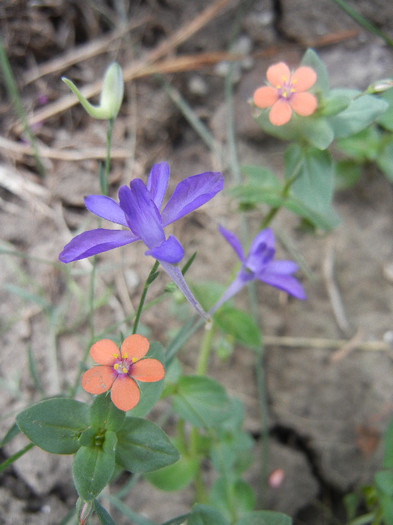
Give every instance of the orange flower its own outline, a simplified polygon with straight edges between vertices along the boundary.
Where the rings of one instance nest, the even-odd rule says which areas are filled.
[[[137,381],[148,382],[160,381],[164,376],[164,367],[158,360],[144,357],[149,348],[149,341],[144,337],[138,334],[129,335],[123,342],[120,351],[115,343],[108,339],[103,339],[93,344],[90,350],[90,356],[100,366],[94,366],[83,374],[81,382],[84,390],[92,394],[100,394],[111,389],[111,400],[117,408],[123,411],[128,411],[137,405],[140,395]]]
[[[270,86],[261,87],[256,90],[253,96],[253,100],[256,106],[260,108],[266,108],[271,107],[269,114],[270,123],[276,126],[280,126],[286,124],[290,119],[292,114],[292,110],[300,116],[309,116],[314,112],[317,106],[317,99],[312,93],[305,92],[316,83],[317,76],[315,72],[312,68],[305,66],[301,66],[292,73],[284,62],[280,62],[269,67],[266,74]]]

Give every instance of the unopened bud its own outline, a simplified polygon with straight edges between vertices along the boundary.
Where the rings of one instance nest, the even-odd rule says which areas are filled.
[[[383,79],[373,83],[367,88],[366,92],[370,94],[379,93],[383,92],[393,87],[393,79]]]
[[[121,68],[118,63],[112,62],[107,69],[104,76],[99,105],[92,105],[81,93],[72,81],[63,76],[62,79],[77,97],[81,104],[90,116],[96,119],[105,120],[114,119],[118,113],[123,99],[124,87],[123,77]]]

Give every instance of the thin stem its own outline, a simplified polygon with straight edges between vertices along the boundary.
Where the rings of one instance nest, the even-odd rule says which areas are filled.
[[[0,62],[9,98],[19,119],[21,122],[28,141],[32,149],[38,171],[41,176],[45,176],[46,172],[44,165],[42,163],[39,153],[36,139],[28,124],[25,111],[23,107],[16,82],[1,40],[0,38]]]
[[[114,118],[108,119],[108,127],[106,137],[106,153],[105,166],[102,180],[101,181],[101,190],[103,195],[107,195],[108,191],[108,186],[109,176],[111,157],[111,150],[113,131],[114,122]]]
[[[288,196],[292,183],[295,181],[299,174],[300,169],[303,161],[303,155],[301,155],[295,167],[291,176],[286,180],[281,192],[281,198],[284,199]],[[272,221],[278,212],[281,208],[281,204],[280,206],[273,207],[263,219],[260,225],[261,230],[267,227]]]
[[[1,472],[27,452],[36,445],[32,444],[34,443],[30,443],[27,445],[22,449],[8,458],[0,464],[0,472]]]
[[[205,375],[207,369],[211,348],[211,344],[213,339],[214,331],[214,324],[210,325],[206,325],[204,334],[200,348],[199,353],[198,360],[196,368],[196,375]]]
[[[135,334],[137,330],[141,314],[142,313],[148,289],[151,283],[152,283],[156,276],[159,264],[159,260],[156,260],[150,273],[146,280],[141,296],[141,297],[136,314],[133,327],[132,333]]]

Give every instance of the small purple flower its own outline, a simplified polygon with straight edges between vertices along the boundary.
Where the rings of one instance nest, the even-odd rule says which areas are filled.
[[[171,234],[167,239],[164,232],[165,227],[201,206],[215,196],[223,187],[224,178],[221,173],[206,172],[186,178],[178,184],[165,206],[161,209],[169,178],[169,167],[165,162],[153,165],[146,184],[140,179],[133,179],[129,186],[123,185],[119,190],[119,203],[109,197],[101,195],[90,195],[85,198],[85,204],[88,210],[98,216],[127,228],[118,230],[99,228],[81,233],[67,244],[59,256],[60,261],[67,263],[95,255],[142,239],[148,250],[144,253],[157,259],[165,270],[201,315],[207,316],[190,292],[176,264],[183,258],[184,252],[180,242]]]
[[[299,299],[306,299],[305,293],[300,283],[291,275],[297,270],[297,266],[294,262],[285,260],[274,260],[275,251],[274,242],[275,242],[274,235],[271,229],[265,229],[259,232],[253,240],[246,258],[244,255],[240,240],[231,232],[220,226],[219,228],[220,232],[233,248],[238,256],[242,264],[241,268],[233,281],[210,311],[212,315],[219,307],[238,292],[248,281],[259,280],[282,290]]]

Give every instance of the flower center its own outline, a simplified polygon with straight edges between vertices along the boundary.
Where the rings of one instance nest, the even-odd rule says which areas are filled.
[[[278,92],[279,97],[282,99],[288,100],[292,97],[295,92],[294,83],[290,81],[292,80],[285,78],[287,77],[282,77],[282,81],[281,83],[276,85],[276,88]]]
[[[128,375],[131,369],[133,364],[137,361],[137,358],[130,358],[129,359],[128,354],[124,354],[124,356],[120,356],[117,354],[113,354],[116,359],[115,363],[113,364],[113,368],[117,374],[118,376],[127,375]]]

